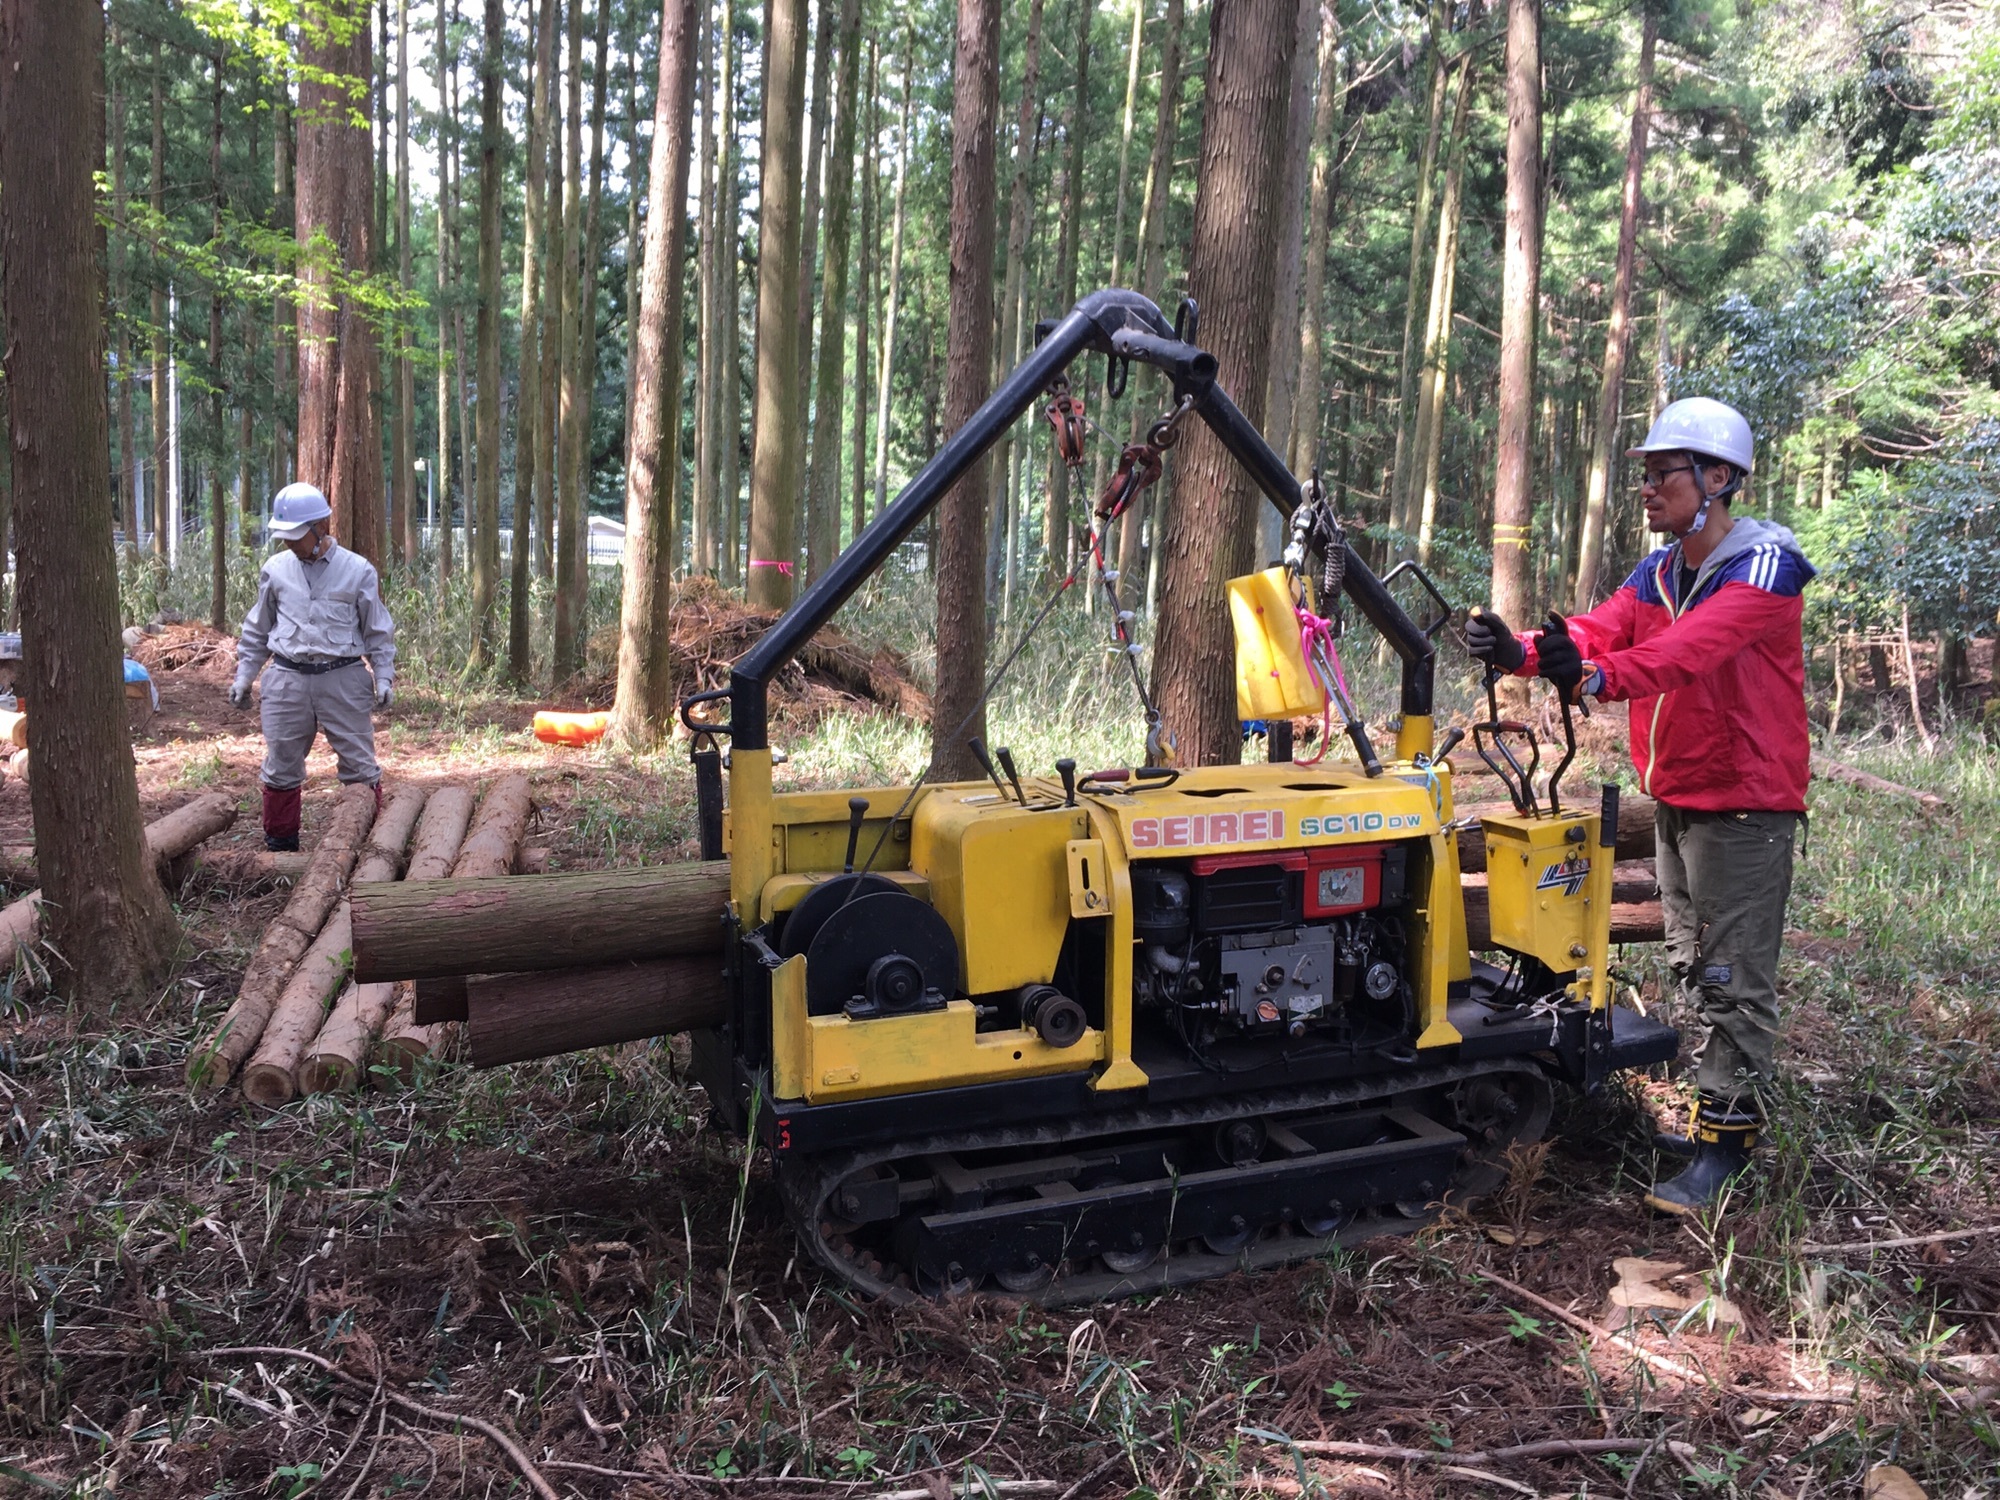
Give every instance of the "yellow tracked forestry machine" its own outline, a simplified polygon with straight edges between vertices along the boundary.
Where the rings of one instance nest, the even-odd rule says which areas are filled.
[[[1143,296],[1104,290],[1039,329],[1034,353],[738,664],[726,688],[688,698],[706,857],[729,859],[725,1020],[693,1034],[694,1067],[723,1123],[769,1148],[786,1212],[815,1260],[851,1287],[886,1297],[993,1290],[1055,1302],[1109,1297],[1307,1257],[1342,1242],[1406,1229],[1502,1180],[1506,1148],[1544,1134],[1557,1084],[1592,1090],[1613,1070],[1672,1058],[1675,1031],[1612,1004],[1608,971],[1616,788],[1584,810],[1557,807],[1558,767],[1543,791],[1501,742],[1528,732],[1495,716],[1474,730],[1475,746],[1511,790],[1516,811],[1485,818],[1493,963],[1469,953],[1447,744],[1433,745],[1433,636],[1450,615],[1443,602],[1426,630],[1346,543],[1317,503],[1230,401],[1185,304],[1177,327]],[[1053,390],[1061,442],[1070,362],[1090,351],[1109,357],[1114,389],[1133,361],[1165,372],[1176,404],[1155,438],[1184,416],[1202,420],[1294,525],[1289,570],[1239,583],[1238,610],[1301,578],[1333,584],[1401,658],[1401,717],[1392,756],[1381,760],[1342,691],[1334,693],[1361,758],[1337,763],[1135,768],[1022,776],[1009,758],[983,781],[822,792],[775,792],[766,693],[776,675],[1019,416]]]

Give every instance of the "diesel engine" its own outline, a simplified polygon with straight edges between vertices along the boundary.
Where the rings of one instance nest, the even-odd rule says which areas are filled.
[[[1309,1037],[1372,1046],[1412,1034],[1414,1019],[1403,913],[1407,898],[1409,850],[1397,843],[1205,856],[1135,863],[1131,873],[1135,939],[1141,949],[1135,972],[1139,1001],[1163,1014],[1194,1050],[1213,1036]]]

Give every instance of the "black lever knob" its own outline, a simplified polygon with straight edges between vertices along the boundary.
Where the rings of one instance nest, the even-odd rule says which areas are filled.
[[[848,803],[850,815],[847,843],[843,869],[843,874],[853,873],[859,837],[864,819],[869,809],[869,799],[858,795],[850,798]]]
[[[1024,806],[1025,798],[1020,778],[1009,748],[1003,746],[997,748],[995,753],[1001,767],[1013,788],[1016,800]]]
[[[1062,781],[1064,789],[1064,807],[1076,807],[1076,762],[1070,758],[1061,758],[1056,763],[1056,769]]]

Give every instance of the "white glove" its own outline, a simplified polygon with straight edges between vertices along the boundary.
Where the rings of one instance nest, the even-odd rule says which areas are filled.
[[[251,690],[253,678],[240,672],[228,690],[228,701],[237,709],[248,709],[251,704]]]
[[[391,684],[378,681],[375,691],[375,697],[376,707],[380,710],[387,710],[393,702],[393,688]]]

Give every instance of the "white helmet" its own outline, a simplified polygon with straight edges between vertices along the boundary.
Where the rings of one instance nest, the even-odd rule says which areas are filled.
[[[1682,451],[1727,462],[1746,472],[1752,468],[1754,441],[1749,423],[1737,409],[1709,397],[1690,397],[1667,404],[1653,424],[1644,443],[1627,450],[1627,457],[1639,457],[1651,452]]]
[[[291,541],[304,537],[313,522],[328,518],[332,512],[326,498],[320,489],[310,483],[294,482],[281,489],[274,498],[267,528],[274,538]]]

